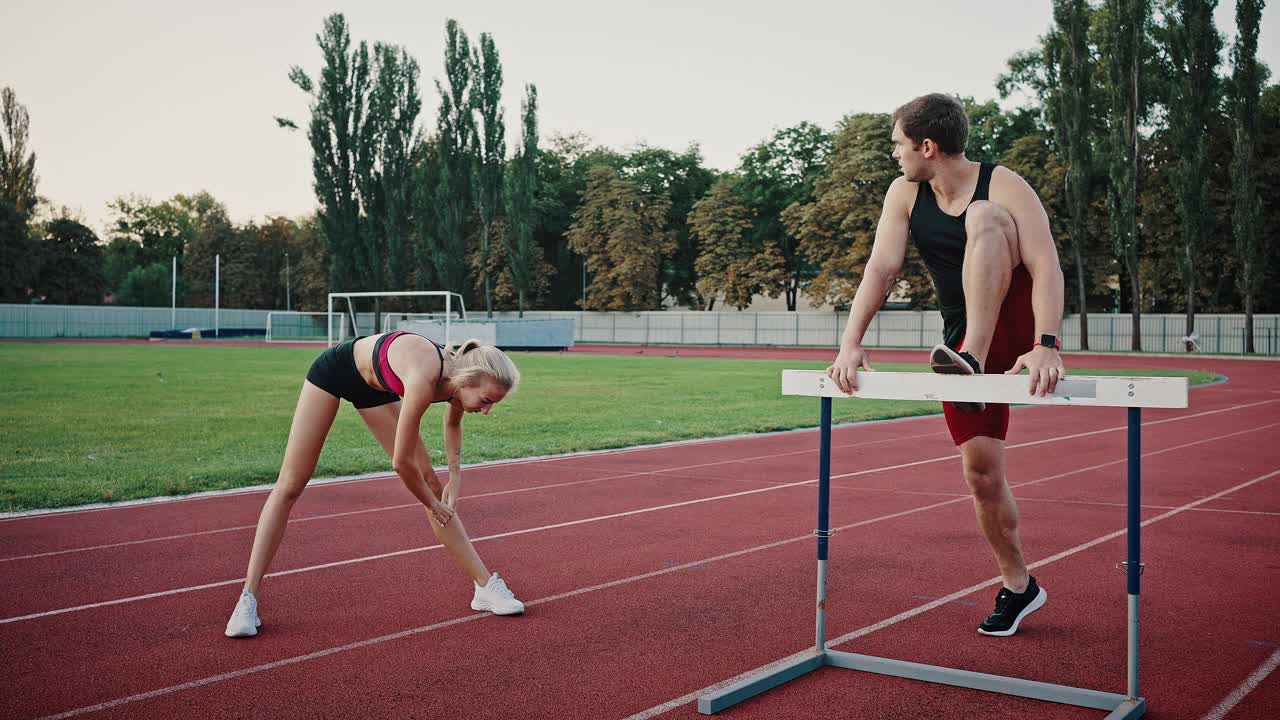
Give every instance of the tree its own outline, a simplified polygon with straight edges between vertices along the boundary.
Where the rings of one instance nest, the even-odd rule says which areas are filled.
[[[1038,130],[1034,112],[1027,110],[1017,110],[1005,113],[993,99],[980,104],[967,97],[961,99],[969,121],[969,130],[965,150],[966,156],[972,160],[996,162],[1006,154],[1016,140]]]
[[[335,290],[364,290],[368,273],[361,257],[362,212],[357,192],[359,166],[368,164],[367,154],[359,145],[367,130],[364,126],[370,79],[368,48],[363,42],[352,52],[350,34],[343,14],[332,14],[326,18],[321,32],[315,37],[324,61],[317,86],[299,65],[290,70],[290,80],[312,98],[308,136],[313,152],[313,186],[321,208],[319,219],[321,231],[328,245],[330,286]]]
[[[358,179],[362,204],[367,218],[368,232],[362,234],[362,246],[370,273],[367,283],[375,290],[408,288],[412,286],[414,271],[414,183],[418,143],[415,128],[421,108],[421,99],[418,93],[419,65],[404,49],[377,43],[374,48],[373,80],[362,147],[371,158],[362,163]]]
[[[1137,194],[1139,128],[1148,106],[1142,87],[1142,69],[1147,49],[1147,28],[1149,13],[1149,0],[1106,0],[1101,12],[1099,26],[1099,45],[1106,60],[1106,86],[1110,112],[1106,146],[1111,183],[1108,187],[1107,202],[1110,232],[1117,257],[1121,260],[1129,282],[1132,319],[1131,350],[1141,351],[1141,326],[1142,300],[1139,263],[1140,239],[1137,222]]]
[[[537,88],[529,83],[522,105],[522,142],[514,158],[507,176],[506,206],[509,223],[506,239],[507,266],[512,288],[516,296],[519,316],[523,317],[527,295],[532,287],[534,279],[534,270],[542,259],[540,248],[534,241],[534,232],[537,221],[534,204],[538,189],[537,163],[538,159]]]
[[[654,280],[657,291],[664,300],[671,299],[677,304],[691,306],[698,302],[697,291],[696,260],[699,254],[696,240],[691,237],[688,221],[689,214],[695,202],[706,194],[713,181],[713,173],[704,167],[700,149],[694,144],[681,153],[661,148],[642,146],[623,158],[620,168],[622,177],[635,182],[643,193],[653,197],[664,194],[670,201],[667,212],[666,226],[674,235],[677,247],[674,255],[661,261]]]
[[[171,298],[171,286],[170,267],[162,263],[153,263],[131,269],[121,283],[115,295],[116,304],[126,306],[156,307],[169,305]]]
[[[1066,204],[1070,223],[1067,236],[1076,284],[1081,349],[1089,350],[1087,289],[1089,270],[1085,263],[1085,250],[1089,245],[1089,211],[1091,204],[1091,176],[1093,171],[1092,142],[1092,102],[1094,69],[1088,41],[1090,10],[1085,0],[1054,0],[1054,18],[1060,40],[1058,58],[1060,89],[1056,98],[1055,137],[1066,162]]]
[[[210,307],[214,304],[215,256],[226,251],[228,243],[234,232],[234,227],[225,205],[207,192],[202,191],[191,195],[179,194],[162,204],[170,209],[167,215],[181,223],[183,238],[179,259],[178,304],[197,307]]]
[[[418,94],[419,64],[402,48],[375,42],[372,53],[363,41],[352,50],[350,34],[343,14],[327,16],[321,33],[316,38],[323,57],[318,86],[299,66],[292,67],[289,79],[312,98],[308,138],[313,150],[314,189],[321,208],[320,227],[328,246],[330,284],[336,290],[385,290],[390,284],[401,288],[412,281],[419,218],[415,187],[419,142],[415,129],[422,102]],[[296,130],[294,122],[277,117],[280,126]]]
[[[44,223],[35,254],[39,270],[35,284],[36,294],[45,296],[45,302],[55,304],[101,304],[106,287],[103,272],[103,249],[96,234],[90,228],[77,221],[64,216]]]
[[[437,121],[439,134],[437,140],[439,179],[435,192],[436,230],[430,239],[432,246],[429,253],[435,264],[436,274],[444,289],[464,293],[467,288],[466,237],[466,222],[471,205],[472,137],[475,131],[470,90],[474,74],[474,63],[468,38],[455,20],[449,19],[446,26],[445,71],[447,85],[436,81],[440,102]]]
[[[1065,196],[1061,214],[1071,220],[1061,231],[1055,230],[1055,239],[1063,241],[1064,271],[1075,278],[1075,307],[1079,314],[1081,348],[1089,349],[1088,299],[1092,292],[1090,277],[1098,272],[1090,266],[1092,240],[1090,215],[1094,186],[1107,184],[1105,175],[1095,184],[1096,166],[1093,159],[1093,138],[1101,131],[1103,119],[1096,89],[1098,68],[1089,34],[1095,12],[1085,0],[1055,0],[1053,4],[1054,27],[1040,41],[1039,48],[1015,54],[1008,62],[1009,70],[997,82],[1001,98],[1007,98],[1015,88],[1024,88],[1038,99],[1043,123],[1049,132],[1037,141],[1048,140],[1053,146],[1045,149],[1065,163]],[[1041,150],[1024,143],[1020,150],[1014,150],[1021,138],[1007,149],[1005,157],[1018,156],[1025,161]],[[1035,169],[1029,164],[1020,166],[1019,173],[1025,177]],[[1043,194],[1056,189],[1042,184],[1037,190]]]
[[[885,196],[890,185],[900,172],[890,154],[892,125],[888,114],[855,114],[843,119],[837,129],[835,143],[824,173],[816,182],[813,202],[791,205],[782,215],[790,234],[797,238],[799,254],[809,263],[819,269],[806,287],[814,306],[827,303],[842,307],[851,303],[870,255]],[[932,285],[913,245],[903,266],[896,291],[918,307],[932,296]]]
[[[439,217],[435,203],[436,194],[442,180],[438,136],[429,136],[418,140],[413,153],[411,226],[413,227],[412,238],[413,277],[409,279],[411,286],[419,290],[439,289],[440,284],[437,280],[436,271],[441,260],[440,239],[437,225]]]
[[[320,230],[320,222],[316,213],[296,221],[290,221],[295,232],[285,241],[290,257],[290,282],[293,308],[302,311],[321,311],[327,309],[328,271],[327,244]]]
[[[508,216],[497,217],[494,223],[489,268],[490,274],[494,279],[493,292],[494,306],[500,308],[519,308],[521,300],[512,275],[512,265],[509,255],[512,244],[509,236],[512,231]],[[557,271],[542,257],[541,246],[531,244],[532,264],[524,301],[526,308],[545,301]],[[476,265],[480,254],[472,254],[472,266],[479,271]]]
[[[107,206],[112,211],[104,260],[104,280],[109,291],[118,291],[131,270],[158,263],[171,271],[173,257],[178,259],[180,279],[179,289],[183,294],[189,289],[193,294],[190,298],[180,294],[177,299],[180,304],[212,305],[213,249],[205,255],[201,237],[212,224],[230,226],[225,207],[205,191],[190,195],[178,195],[158,203],[139,195],[118,196]],[[198,276],[207,275],[207,285],[203,288],[199,282],[192,282],[192,273]]]
[[[1271,84],[1263,92],[1259,101],[1259,131],[1256,137],[1256,158],[1280,158],[1280,85]],[[1261,250],[1271,250],[1256,257],[1263,259],[1258,270],[1263,276],[1260,293],[1256,300],[1256,312],[1280,312],[1280,262],[1274,261],[1276,243],[1263,233],[1259,237]],[[1257,168],[1258,197],[1263,200],[1260,212],[1259,229],[1280,227],[1280,202],[1271,199],[1280,197],[1280,163],[1270,162],[1259,162]]]
[[[783,282],[769,285],[764,290],[772,297],[785,296],[788,310],[796,310],[797,296],[802,281],[808,272],[796,240],[787,230],[782,218],[783,211],[792,204],[812,202],[815,182],[823,173],[832,142],[829,134],[814,124],[806,122],[776,132],[767,140],[750,149],[742,158],[739,171],[742,180],[738,187],[743,199],[754,214],[753,241],[762,247],[770,243],[777,247],[786,264],[787,276]]]
[[[569,246],[585,258],[592,280],[583,309],[625,311],[661,308],[661,296],[652,285],[662,258],[675,253],[676,245],[673,234],[664,226],[670,202],[666,195],[648,196],[633,182],[619,177],[616,170],[607,166],[596,166],[588,175],[582,201],[574,215],[574,221],[567,235]]]
[[[29,128],[29,113],[19,102],[12,88],[6,86],[0,92],[0,122],[3,126],[0,136],[0,301],[11,302],[26,300],[33,279],[30,254],[32,250],[28,230],[28,224],[38,200],[36,189],[38,180],[35,170],[35,153],[27,151]]]
[[[1255,296],[1259,293],[1266,270],[1266,259],[1271,256],[1271,234],[1260,232],[1261,198],[1258,189],[1256,144],[1259,133],[1260,99],[1267,76],[1267,69],[1257,61],[1257,46],[1263,0],[1236,0],[1237,37],[1231,49],[1232,76],[1229,85],[1229,107],[1233,128],[1233,154],[1231,166],[1233,203],[1232,226],[1239,267],[1235,281],[1243,300],[1245,315],[1245,353],[1256,353],[1253,322]]]
[[[471,58],[476,78],[471,91],[471,104],[478,114],[480,121],[473,134],[475,166],[473,177],[475,202],[481,220],[479,251],[483,290],[487,317],[492,317],[492,278],[488,267],[491,250],[491,235],[493,226],[502,204],[502,196],[506,147],[504,114],[501,104],[503,77],[501,63],[492,37],[487,33],[481,33],[479,51]]]
[[[546,300],[550,307],[558,309],[580,308],[586,305],[586,288],[589,283],[585,258],[568,245],[567,236],[583,197],[589,172],[599,165],[619,170],[626,158],[606,147],[592,147],[589,138],[581,134],[554,134],[549,141],[550,148],[539,150],[537,164],[538,182],[534,205],[538,221],[534,236],[546,260],[555,270],[555,281],[550,288]]]
[[[1166,9],[1165,46],[1169,54],[1172,78],[1166,103],[1169,126],[1179,160],[1175,169],[1181,241],[1178,254],[1184,282],[1187,336],[1194,332],[1197,267],[1197,259],[1203,251],[1210,223],[1210,201],[1208,136],[1212,119],[1216,116],[1220,95],[1216,71],[1223,42],[1214,25],[1213,14],[1218,0],[1169,0],[1171,7]]]
[[[8,201],[26,222],[33,214],[38,198],[36,191],[38,180],[35,170],[36,157],[34,151],[27,153],[30,119],[27,109],[17,101],[15,91],[7,86],[0,91],[0,120],[3,124],[3,131],[0,135],[0,200]]]
[[[751,242],[750,233],[753,226],[751,212],[736,191],[737,178],[725,177],[716,181],[706,195],[694,204],[688,218],[690,233],[699,246],[696,268],[702,309],[712,310],[718,297],[723,296],[725,303],[741,310],[746,308],[767,282],[777,283],[785,280],[785,267],[778,249],[772,246],[757,247]]]
[[[1180,151],[1180,142],[1170,127],[1157,127],[1143,144],[1138,209],[1139,222],[1143,235],[1142,268],[1144,308],[1149,312],[1185,313],[1188,287],[1184,270],[1183,223],[1179,213]],[[1216,113],[1206,131],[1207,156],[1216,159],[1207,166],[1205,181],[1210,190],[1202,222],[1206,230],[1197,252],[1203,258],[1213,258],[1212,262],[1199,262],[1196,267],[1192,302],[1197,310],[1207,312],[1235,312],[1239,307],[1233,280],[1239,261],[1235,254],[1231,237],[1230,220],[1231,215],[1229,161],[1231,150],[1231,130],[1225,117]]]
[[[0,303],[27,302],[32,291],[33,282],[31,257],[33,249],[29,239],[25,218],[10,201],[0,197]]]

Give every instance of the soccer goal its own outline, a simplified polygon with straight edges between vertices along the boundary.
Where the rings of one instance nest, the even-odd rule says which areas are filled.
[[[346,315],[321,312],[289,311],[272,311],[267,314],[265,340],[269,343],[301,343],[324,342],[336,337],[338,342],[352,337],[350,320]]]
[[[419,320],[432,321],[443,326],[443,337],[431,338],[447,345],[451,344],[451,324],[466,320],[465,304],[461,294],[449,291],[383,291],[375,292],[328,293],[328,316],[343,316],[350,324],[352,336],[368,335],[395,330],[404,322]],[[413,310],[389,312],[378,312],[377,307],[384,298],[390,304],[410,305],[415,306]],[[343,340],[336,337],[338,325],[330,320],[329,346]]]

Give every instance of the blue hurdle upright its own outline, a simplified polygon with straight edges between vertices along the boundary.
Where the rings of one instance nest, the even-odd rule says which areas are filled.
[[[1139,664],[1140,524],[1141,407],[1184,408],[1188,406],[1188,384],[1186,378],[1086,376],[1070,376],[1059,382],[1053,394],[1045,397],[1028,396],[1026,376],[984,375],[967,377],[918,373],[858,372],[858,390],[851,394],[844,393],[824,373],[815,371],[783,370],[782,394],[820,397],[818,516],[816,534],[817,555],[816,642],[812,652],[786,662],[772,664],[760,672],[698,699],[698,710],[711,715],[825,665],[975,689],[1109,711],[1108,720],[1140,718],[1146,711],[1146,703],[1139,693]],[[973,401],[1069,406],[1128,407],[1127,558],[1121,565],[1127,577],[1128,613],[1128,670],[1126,695],[826,649],[826,563],[828,557],[832,398],[862,397],[871,399]]]

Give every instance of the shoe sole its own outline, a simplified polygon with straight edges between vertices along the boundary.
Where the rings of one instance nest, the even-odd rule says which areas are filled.
[[[964,359],[945,345],[938,345],[932,351],[930,357],[930,367],[933,372],[938,374],[974,376],[972,369]],[[985,403],[979,402],[953,402],[954,407],[962,412],[971,413],[979,413],[985,410]]]
[[[978,632],[983,635],[999,637],[1006,637],[1015,634],[1022,619],[1043,606],[1047,600],[1047,591],[1041,587],[1037,596],[1030,604],[1020,612],[1008,630],[996,631],[987,631],[979,628]]]
[[[494,608],[487,603],[478,603],[474,602],[470,605],[473,610],[490,612],[496,615],[509,616],[523,614],[524,610],[523,605],[520,609],[502,612]]]

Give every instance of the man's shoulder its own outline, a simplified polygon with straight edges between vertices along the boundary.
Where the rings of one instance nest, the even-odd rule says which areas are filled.
[[[918,187],[920,183],[911,181],[904,175],[898,175],[892,182],[890,188],[890,192],[898,191],[901,192],[905,192],[907,188],[913,193]]]
[[[993,168],[990,183],[990,196],[993,201],[999,201],[1019,196],[1027,192],[1037,195],[1023,177],[1014,171],[1002,165],[995,164]]]
[[[909,212],[918,193],[919,183],[911,181],[901,175],[893,180],[886,194],[886,203],[891,203]]]

